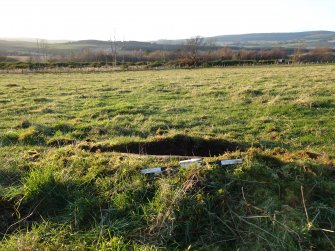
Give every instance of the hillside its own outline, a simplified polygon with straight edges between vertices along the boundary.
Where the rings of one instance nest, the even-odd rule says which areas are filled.
[[[312,31],[308,32],[286,33],[261,33],[257,34],[227,35],[203,38],[207,41],[211,41],[211,46],[217,47],[226,46],[238,48],[261,48],[284,47],[288,48],[307,47],[314,47],[327,46],[335,48],[335,32],[327,31]],[[111,47],[111,42],[107,41],[91,40],[82,40],[80,41],[57,42],[49,41],[47,43],[47,50],[49,55],[62,55],[81,50],[88,49],[95,51],[108,51]],[[180,40],[161,40],[149,42],[131,41],[122,42],[117,40],[116,45],[118,50],[127,51],[139,50],[144,51],[156,51],[160,50],[167,51],[176,51],[181,49],[181,45],[185,44],[186,39]],[[0,39],[0,53],[20,55],[33,55],[38,53],[37,42],[34,42],[28,39],[25,39],[30,41],[18,41],[2,40]],[[203,49],[206,50],[205,46]]]
[[[67,54],[73,52],[82,50],[89,49],[93,51],[110,51],[111,45],[111,41],[87,40],[82,40],[80,41],[71,41],[63,43],[55,43],[47,42],[46,46],[48,53],[52,55]],[[15,54],[24,54],[22,55],[36,54],[38,51],[38,47],[37,42],[16,41],[0,40],[0,52],[4,53]],[[129,51],[135,50],[150,51],[162,50],[169,51],[175,51],[180,47],[177,45],[163,45],[155,43],[148,42],[128,41],[124,42],[118,41],[116,43],[118,50]]]
[[[335,47],[335,32],[329,31],[309,31],[307,32],[278,33],[258,33],[235,35],[226,35],[210,37],[204,38],[208,41],[211,41],[220,46],[228,46],[251,47],[259,48],[266,47],[281,47],[294,48],[298,46],[308,47],[312,47],[325,46]],[[163,44],[180,44],[186,41],[185,39],[183,40],[159,40],[158,43]]]
[[[307,40],[320,41],[327,41],[335,39],[335,32],[327,31],[312,31],[308,32],[286,33],[259,33],[239,35],[235,35],[217,36],[213,38],[221,42],[237,42],[259,41],[257,42],[266,41],[274,41],[272,42],[281,41],[283,42],[288,41],[298,41],[302,40],[309,41]]]

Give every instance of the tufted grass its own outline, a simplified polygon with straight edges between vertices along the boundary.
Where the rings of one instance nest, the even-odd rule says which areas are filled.
[[[0,74],[0,250],[265,250],[329,250],[335,248],[335,185],[334,181],[335,103],[335,65],[318,66],[284,66],[126,72],[68,73]],[[165,155],[203,155],[208,162],[219,159],[243,158],[243,164],[223,168],[209,163],[201,167],[194,166],[177,172],[171,172],[155,177],[140,175],[140,169],[151,167],[177,165],[179,158]]]

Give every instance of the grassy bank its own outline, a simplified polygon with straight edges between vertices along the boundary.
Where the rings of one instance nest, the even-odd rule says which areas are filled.
[[[270,67],[149,71],[138,72],[43,74],[0,74],[0,220],[1,250],[43,249],[80,250],[87,249],[116,250],[197,249],[220,250],[272,249],[279,250],[333,249],[335,244],[335,209],[334,159],[335,125],[334,117],[335,97],[335,65],[324,66]],[[178,159],[133,155],[137,153],[155,155],[195,155],[206,156],[206,160],[237,158],[243,158],[243,164],[226,168],[208,164],[200,168],[195,166],[178,172],[167,173],[156,178],[140,175],[140,170],[147,167],[174,166]]]

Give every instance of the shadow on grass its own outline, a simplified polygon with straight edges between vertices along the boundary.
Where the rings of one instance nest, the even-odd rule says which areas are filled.
[[[183,181],[183,188],[186,195],[173,206],[177,209],[171,216],[176,221],[165,221],[163,225],[157,227],[157,231],[161,231],[157,236],[161,235],[168,240],[168,245],[178,244],[178,249],[187,248],[190,244],[195,249],[203,247],[214,250],[232,250],[249,247],[253,249],[275,249],[279,247],[283,250],[293,250],[306,249],[311,246],[321,250],[331,249],[335,239],[331,232],[335,227],[335,211],[332,206],[335,201],[335,185],[333,181],[333,167],[317,164],[286,163],[274,157],[256,153],[251,160],[251,165],[241,165],[236,173],[236,167],[222,168],[218,167],[201,173],[190,170]],[[307,231],[304,225],[308,223],[305,209],[313,220],[313,227]],[[161,230],[164,225],[171,227],[172,232]],[[319,229],[329,229],[328,234]],[[303,241],[304,236],[310,236]]]
[[[19,207],[22,217],[34,213],[27,220],[15,226],[11,231],[45,221],[70,225],[75,233],[87,231],[96,236],[120,236],[127,241],[169,249],[185,249],[191,246],[195,249],[220,250],[234,250],[245,248],[264,250],[280,249],[285,250],[307,249],[311,246],[325,250],[331,246],[328,240],[335,241],[334,236],[327,233],[321,233],[319,229],[334,230],[335,214],[333,207],[335,200],[335,188],[333,167],[316,164],[291,162],[287,163],[277,158],[256,152],[251,155],[249,160],[237,166],[223,167],[214,166],[210,168],[196,167],[184,169],[180,172],[152,178],[140,174],[138,169],[126,166],[115,173],[101,176],[90,181],[77,179],[60,181],[55,178],[53,170],[44,169],[32,171],[24,181],[23,200]],[[4,216],[14,212],[11,202],[1,199],[0,203]],[[303,199],[309,216],[313,221],[313,228],[309,230],[305,228],[307,223]]]
[[[7,235],[18,229],[25,228],[29,229],[32,225],[41,221],[50,220],[53,222],[74,224],[77,227],[83,225],[93,224],[94,218],[98,218],[99,201],[95,187],[89,183],[82,183],[71,181],[60,182],[56,180],[52,170],[47,168],[45,169],[38,169],[31,171],[27,177],[22,180],[22,187],[12,187],[3,195],[0,194],[0,213],[2,221],[0,227],[0,237]]]
[[[0,169],[0,186],[2,186],[4,187],[13,185],[17,183],[21,177],[21,175],[20,171],[14,169],[14,168],[12,169],[3,169],[5,170]]]
[[[15,213],[15,205],[13,201],[11,200],[6,200],[0,197],[0,240],[3,238],[6,233],[9,226],[18,220],[18,218],[16,214]]]

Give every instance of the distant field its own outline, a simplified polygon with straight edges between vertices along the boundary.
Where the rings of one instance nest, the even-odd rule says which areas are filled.
[[[88,248],[106,250],[119,248],[141,250],[172,249],[207,249],[211,250],[234,249],[247,250],[276,249],[280,250],[331,249],[335,247],[335,202],[334,163],[335,151],[335,65],[318,66],[281,66],[155,71],[45,74],[0,74],[0,226],[0,250],[42,249],[81,250]],[[156,178],[145,177],[139,173],[142,168],[177,164],[177,158],[143,157],[124,153],[159,155],[187,155],[204,156],[208,160],[242,157],[243,164],[226,169],[210,165],[200,168],[195,167]]]

